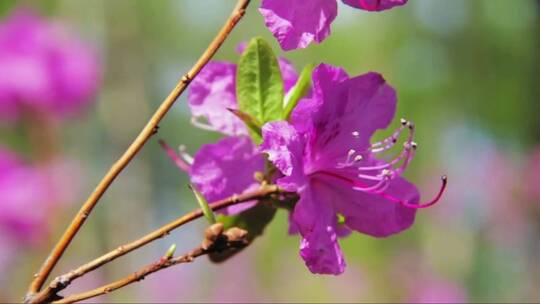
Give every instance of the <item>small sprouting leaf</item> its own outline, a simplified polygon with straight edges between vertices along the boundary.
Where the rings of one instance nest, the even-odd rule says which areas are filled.
[[[165,255],[165,258],[170,259],[173,257],[176,250],[177,245],[176,244],[172,244],[167,251]]]
[[[295,85],[288,93],[285,97],[285,108],[283,114],[283,119],[288,120],[292,112],[300,99],[305,96],[311,87],[311,76],[313,71],[315,67],[315,64],[307,64],[303,69]]]
[[[195,196],[197,201],[198,202],[205,217],[209,222],[210,224],[214,224],[216,223],[216,219],[214,214],[212,210],[209,206],[208,202],[204,197],[194,186],[190,184],[189,187],[191,189]]]
[[[277,209],[272,206],[267,204],[263,201],[258,203],[257,205],[239,214],[231,216],[220,216],[219,221],[223,223],[226,229],[233,227],[237,227],[245,230],[248,232],[247,239],[250,245],[254,239],[262,235],[266,227],[274,217]],[[209,257],[212,262],[219,263],[225,261],[243,249],[243,248],[233,250],[221,253],[213,253],[209,254]]]
[[[256,118],[261,124],[282,118],[284,93],[283,82],[281,73],[277,59],[268,43],[261,38],[253,38],[248,45],[240,58],[238,63],[236,87],[237,97],[240,110]],[[256,142],[260,143],[260,138],[258,141],[254,138]]]

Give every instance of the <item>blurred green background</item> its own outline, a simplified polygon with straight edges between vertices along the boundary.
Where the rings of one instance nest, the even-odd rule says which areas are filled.
[[[416,122],[420,149],[406,176],[417,184],[426,198],[436,193],[439,175],[447,173],[450,180],[447,194],[437,206],[419,212],[415,226],[400,235],[382,240],[355,234],[341,241],[349,267],[340,277],[311,275],[298,255],[299,236],[288,236],[286,213],[281,210],[262,238],[226,264],[214,265],[204,259],[155,274],[140,282],[95,300],[99,302],[209,302],[340,302],[455,301],[540,302],[540,265],[537,261],[540,248],[540,200],[533,190],[540,188],[540,174],[534,174],[534,156],[540,148],[540,75],[540,1],[525,0],[410,0],[406,6],[381,13],[365,13],[340,4],[339,14],[332,28],[333,34],[321,44],[283,54],[266,28],[257,9],[260,1],[253,1],[246,15],[214,59],[236,62],[235,45],[257,35],[268,39],[279,54],[287,58],[300,70],[308,62],[324,62],[343,67],[353,76],[369,71],[380,71],[398,92],[398,115]],[[79,198],[51,217],[52,232],[42,245],[21,252],[0,276],[0,301],[20,301],[32,276],[72,216],[108,168],[136,136],[149,116],[204,50],[231,11],[235,0],[204,0],[152,1],[140,0],[88,1],[66,0],[22,1],[0,0],[0,16],[7,16],[13,8],[24,4],[51,18],[61,19],[99,50],[103,66],[103,84],[96,103],[83,115],[61,124],[62,150],[66,157],[77,160],[81,165]],[[203,144],[217,141],[218,135],[192,127],[184,94],[161,124],[159,131],[106,194],[55,271],[60,274],[149,231],[197,207],[187,185],[187,176],[176,168],[157,144],[157,138],[164,138],[172,145],[185,144],[192,154]],[[123,276],[160,257],[173,242],[181,253],[197,244],[206,223],[198,221],[75,282],[65,293],[89,289]],[[31,153],[23,131],[16,127],[0,129],[0,143],[23,153]]]

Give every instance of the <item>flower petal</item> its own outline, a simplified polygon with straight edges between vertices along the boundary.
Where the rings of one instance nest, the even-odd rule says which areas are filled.
[[[193,116],[197,117],[201,116],[206,118],[209,124],[218,131],[228,135],[247,135],[247,129],[241,120],[227,110],[227,108],[238,109],[235,90],[236,72],[236,65],[231,63],[214,61],[207,64],[191,84],[188,99],[188,103],[191,109]]]
[[[284,121],[278,121],[265,124],[262,129],[263,138],[263,142],[260,147],[260,151],[268,154],[268,159],[286,176],[278,179],[278,185],[289,191],[299,191],[306,183],[303,167],[303,156],[304,142],[302,137],[297,132],[293,126]]]
[[[380,11],[390,9],[396,6],[400,6],[406,4],[408,0],[341,0],[346,4],[350,6],[370,11]]]
[[[294,67],[287,59],[280,57],[278,60],[281,72],[284,85],[284,92],[287,93],[296,83],[298,79],[298,75]]]
[[[337,4],[336,0],[312,0],[308,1],[302,0],[291,0],[287,1],[279,0],[263,0],[262,4],[259,10],[264,17],[266,25],[280,44],[283,50],[290,50],[298,48],[305,48],[313,41],[320,42],[326,38],[330,33],[330,25],[337,15]]]
[[[197,153],[194,158],[194,162],[191,168],[190,175],[192,182],[205,197],[210,202],[228,197],[235,194],[240,194],[246,191],[249,191],[258,185],[254,178],[255,171],[264,171],[264,159],[256,150],[256,148],[250,139],[246,136],[239,137],[227,137],[214,144],[208,144],[203,146]],[[230,214],[238,213],[251,207],[254,202],[250,202],[231,207],[224,212]]]
[[[379,195],[353,190],[349,185],[333,181],[332,186],[335,190],[336,195],[333,200],[337,211],[345,216],[345,224],[350,228],[362,233],[377,237],[386,237],[400,232],[410,227],[414,222],[416,209],[408,208],[394,202],[390,201]],[[397,177],[391,181],[386,193],[394,197],[413,204],[418,203],[420,196],[416,187],[401,177]]]
[[[341,274],[345,270],[346,264],[342,252],[338,243],[338,236],[336,232],[337,222],[335,212],[331,204],[332,193],[330,189],[323,186],[315,180],[310,182],[310,187],[301,192],[299,201],[295,207],[293,217],[295,223],[303,237],[300,248],[300,254],[308,267],[312,273],[323,274],[332,274],[336,275]]]
[[[376,130],[386,128],[390,123],[395,113],[396,105],[396,93],[385,81],[381,75],[376,73],[369,73],[345,80],[343,75],[336,68],[323,64],[314,71],[313,78],[315,95],[313,99],[318,108],[314,114],[311,123],[313,127],[310,138],[311,150],[318,152],[311,157],[328,160],[330,164],[335,164],[337,160],[345,160],[348,150],[352,149],[359,151],[365,150],[370,144],[370,138]],[[355,137],[351,134],[355,132]]]

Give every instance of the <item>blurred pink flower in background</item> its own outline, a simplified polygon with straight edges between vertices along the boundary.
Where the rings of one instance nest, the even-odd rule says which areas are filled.
[[[405,295],[406,303],[467,303],[469,297],[468,292],[465,286],[461,285],[461,281],[443,275],[428,262],[422,253],[411,247],[407,249],[402,248],[402,251],[397,253],[393,258],[389,260],[390,268],[389,272],[391,283],[403,287],[403,291]]]
[[[67,188],[63,182],[73,171],[68,163],[52,162],[45,166],[33,167],[25,163],[13,153],[4,149],[0,148],[0,230],[25,243],[35,244],[45,237],[48,227],[48,217],[53,214],[53,209],[61,207],[60,203],[70,201],[78,183],[71,179]]]
[[[466,303],[467,299],[465,291],[455,283],[428,276],[417,281],[418,285],[411,293],[411,298],[407,301],[410,303]]]
[[[540,147],[538,147],[531,152],[526,161],[525,166],[523,172],[525,172],[524,183],[524,193],[527,199],[539,206],[540,198]]]
[[[460,176],[452,184],[445,199],[448,203],[435,210],[434,215],[438,223],[453,226],[458,221],[477,231],[485,231],[493,241],[509,248],[515,247],[518,243],[527,241],[523,238],[527,223],[524,207],[516,193],[523,179],[520,168],[512,157],[510,151],[500,146],[492,135],[477,126],[464,124],[460,124],[445,131],[442,137],[443,141],[442,147],[459,147],[459,149],[442,149],[441,154],[447,165],[450,176]]]
[[[73,36],[65,26],[54,22],[47,22],[29,10],[19,9],[0,24],[0,91],[0,117],[13,121],[20,117],[22,111],[27,108],[31,111],[44,112],[57,117],[76,113],[90,101],[99,84],[100,72],[98,59],[92,50],[85,44]]]
[[[46,224],[46,213],[47,205],[38,203],[48,197],[49,193],[44,179],[34,170],[27,166],[16,156],[12,153],[4,150],[0,150],[0,225],[11,234],[17,235],[17,238],[27,241],[36,241],[40,233]]]

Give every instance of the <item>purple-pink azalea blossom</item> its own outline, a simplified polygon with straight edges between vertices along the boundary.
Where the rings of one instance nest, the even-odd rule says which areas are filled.
[[[322,42],[330,33],[330,26],[337,15],[338,5],[337,0],[290,0],[286,1],[280,0],[263,0],[259,11],[263,15],[266,25],[278,41],[283,50],[290,50],[298,48],[304,48],[314,41],[318,43]],[[371,11],[381,11],[406,4],[408,0],[341,0],[347,5],[364,10]]]
[[[20,117],[23,111],[33,111],[44,112],[57,117],[72,114],[78,111],[87,104],[95,93],[99,82],[99,62],[93,51],[85,44],[76,38],[63,26],[57,23],[47,22],[29,10],[19,9],[0,24],[0,115],[3,119],[14,120]]]
[[[345,268],[345,262],[337,240],[344,227],[376,237],[383,237],[398,233],[410,227],[414,221],[416,209],[432,205],[439,199],[446,185],[446,177],[436,198],[425,204],[419,204],[419,193],[415,186],[400,176],[413,158],[417,145],[413,142],[414,128],[410,122],[403,120],[400,127],[389,137],[377,143],[370,143],[371,136],[376,130],[387,128],[394,116],[396,105],[396,93],[378,73],[371,73],[351,78],[342,69],[323,64],[313,71],[313,98],[302,100],[294,111],[291,123],[283,121],[267,123],[263,128],[263,142],[260,148],[284,176],[276,181],[285,190],[296,192],[301,196],[293,211],[292,220],[302,236],[300,253],[312,273],[329,274],[341,274]],[[396,144],[400,134],[405,131],[410,132],[401,152],[391,161],[383,161],[377,155],[390,149]]]
[[[192,160],[187,156],[187,162],[176,156],[175,160],[183,170],[188,171],[192,182],[208,201],[213,201],[254,189],[258,184],[254,178],[255,172],[264,170],[264,159],[248,136],[248,130],[242,121],[227,109],[238,109],[236,94],[236,64],[225,62],[213,62],[208,63],[191,84],[188,97],[188,103],[192,112],[194,125],[209,130],[220,132],[229,136],[213,144],[206,144],[196,153]],[[297,81],[298,75],[292,65],[285,58],[279,58],[278,62],[280,66],[284,83],[285,92],[289,91]],[[237,205],[224,210],[228,214],[234,214],[252,206],[253,202]],[[200,117],[206,119],[206,123],[200,121]],[[174,157],[174,153],[169,150],[169,155]],[[243,45],[238,50],[242,51]]]

